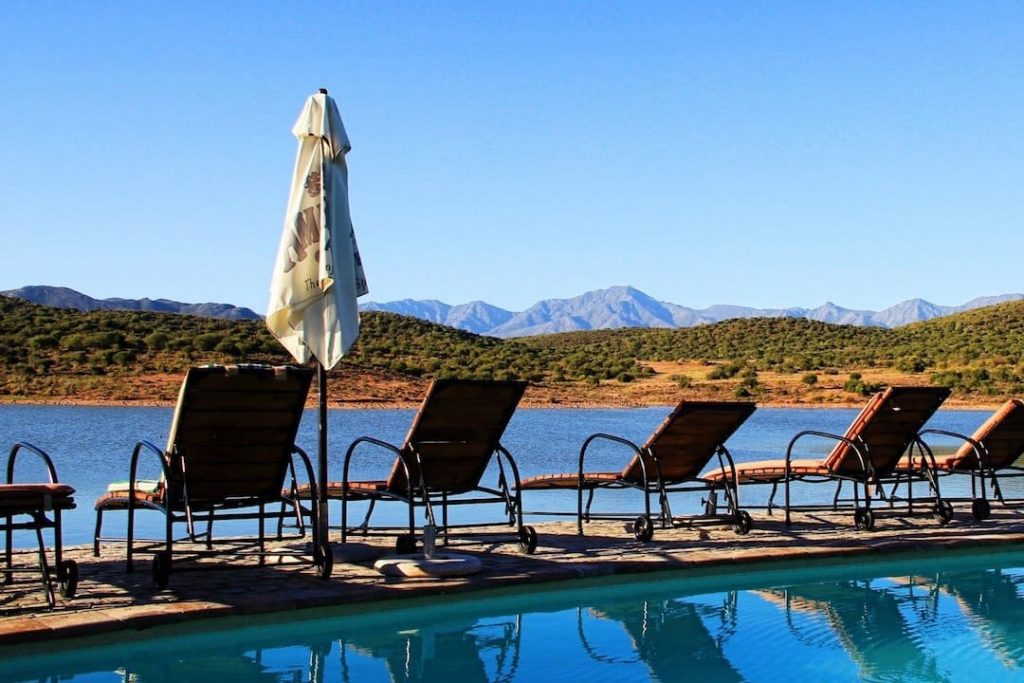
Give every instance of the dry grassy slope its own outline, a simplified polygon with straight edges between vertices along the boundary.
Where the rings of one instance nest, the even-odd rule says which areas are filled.
[[[332,405],[359,406],[416,405],[427,384],[432,360],[442,364],[438,372],[507,372],[518,367],[535,378],[526,396],[525,405],[598,405],[619,406],[672,404],[681,397],[734,399],[743,378],[708,379],[713,366],[741,360],[758,366],[755,400],[767,404],[856,405],[864,398],[843,388],[852,371],[861,373],[866,384],[926,384],[935,372],[992,373],[992,382],[956,390],[951,405],[993,405],[1024,391],[1024,302],[1014,302],[893,330],[870,330],[787,320],[733,321],[700,329],[596,331],[505,342],[389,314],[367,315],[359,350],[330,376],[330,397]],[[205,337],[218,344],[225,338],[255,345],[258,360],[286,362],[280,348],[258,323],[238,324],[181,316],[60,311],[0,298],[0,365],[7,390],[0,393],[0,401],[42,401],[62,403],[173,403],[183,369],[190,364],[225,360],[215,351],[147,351],[154,329],[190,344]],[[650,377],[639,372],[634,380],[560,381],[551,379],[551,368],[603,356],[637,362],[654,370]],[[77,338],[79,345],[97,330],[127,330],[128,360],[120,362],[120,352],[69,345]],[[817,384],[809,385],[801,380],[807,372],[767,362],[770,356],[788,359],[795,348],[798,356],[816,353],[830,370],[816,369]],[[926,363],[924,372],[901,371],[894,368],[918,357]],[[688,376],[690,384],[681,390],[677,377]]]
[[[670,377],[677,374],[686,374],[696,378],[703,377],[709,368],[701,363],[651,362],[655,375],[626,383],[610,380],[595,386],[580,382],[530,386],[523,400],[523,407],[632,407],[670,405],[681,399],[732,400],[740,379],[718,380],[695,379],[689,387],[682,389]],[[414,407],[418,405],[430,380],[384,371],[361,368],[343,367],[330,373],[328,385],[329,405],[341,408],[369,408]],[[74,396],[47,396],[19,397],[10,402],[35,402],[59,404],[172,405],[176,398],[181,379],[181,375],[154,374],[120,379],[108,386]],[[837,407],[862,405],[864,398],[843,389],[848,374],[819,375],[819,383],[812,388],[800,381],[800,376],[767,372],[758,374],[764,391],[755,399],[760,405]],[[923,384],[922,376],[885,369],[863,369],[862,373],[866,382],[880,384]],[[991,408],[1002,402],[1000,398],[954,397],[947,402],[947,407]],[[316,400],[315,387],[309,398],[312,405]]]

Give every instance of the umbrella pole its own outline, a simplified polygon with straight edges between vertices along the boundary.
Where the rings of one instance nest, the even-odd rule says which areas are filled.
[[[319,484],[316,488],[317,492],[317,506],[318,542],[327,544],[329,531],[327,487],[328,465],[327,435],[328,431],[327,420],[327,372],[323,364],[317,361],[318,401],[318,475]]]

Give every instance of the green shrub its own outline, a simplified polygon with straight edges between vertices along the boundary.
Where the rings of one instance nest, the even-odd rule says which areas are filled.
[[[160,332],[154,332],[147,335],[143,338],[143,342],[147,349],[152,350],[162,350],[167,348],[168,340],[167,334]]]
[[[112,360],[114,364],[124,367],[131,365],[135,361],[136,357],[134,353],[129,351],[121,351],[114,353]]]
[[[673,374],[668,378],[672,381],[681,389],[687,389],[692,383],[692,379],[690,376],[683,374]]]
[[[904,357],[899,360],[896,365],[897,369],[903,372],[920,373],[924,371],[928,366],[925,360],[919,357]]]
[[[730,363],[716,366],[708,373],[707,378],[711,380],[728,379],[733,377],[739,372],[743,365],[735,362]]]
[[[233,339],[226,338],[219,341],[213,349],[215,352],[224,354],[236,359],[242,355],[240,349]]]
[[[51,334],[44,334],[31,337],[27,340],[27,345],[31,348],[41,350],[58,348],[59,344],[59,341],[57,337]]]
[[[202,352],[207,352],[214,351],[217,346],[222,340],[222,335],[214,333],[208,333],[196,336],[193,340],[192,346],[196,350]]]
[[[852,373],[844,385],[844,390],[851,393],[855,393],[862,396],[866,396],[876,392],[881,388],[882,385],[865,383],[860,373]]]

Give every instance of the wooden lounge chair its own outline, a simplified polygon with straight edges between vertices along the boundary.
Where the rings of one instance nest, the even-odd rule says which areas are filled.
[[[397,535],[396,548],[400,554],[413,553],[416,547],[416,508],[423,507],[426,515],[426,533],[439,533],[447,543],[453,525],[449,519],[449,507],[494,503],[503,505],[506,515],[503,522],[515,528],[516,539],[524,552],[533,553],[537,542],[536,530],[523,524],[518,468],[511,454],[501,445],[500,440],[525,390],[526,382],[438,379],[431,384],[402,445],[397,446],[366,435],[356,439],[345,453],[342,482],[329,483],[327,493],[329,498],[342,501],[342,542],[352,533],[367,535]],[[350,481],[349,474],[353,458],[381,450],[395,457],[386,479],[371,481]],[[399,527],[369,526],[376,502],[400,501],[408,507],[408,525]],[[369,505],[362,523],[355,527],[348,526],[349,502],[368,501]],[[498,480],[494,488],[482,484],[486,469],[496,457]],[[461,528],[491,526],[495,523],[457,524]],[[311,494],[303,488],[299,494],[305,498]],[[435,511],[439,506],[441,511],[440,520]]]
[[[175,541],[172,535],[174,524],[185,523],[192,545],[186,552],[195,555],[199,546],[212,553],[215,545],[233,552],[251,552],[254,546],[261,564],[273,553],[266,548],[265,522],[278,521],[277,538],[281,539],[281,521],[286,518],[297,520],[302,536],[305,532],[304,517],[315,517],[315,506],[307,511],[292,494],[296,488],[295,457],[300,461],[306,481],[315,481],[309,457],[294,444],[313,373],[309,368],[243,365],[194,367],[188,371],[181,388],[166,448],[162,450],[146,440],[137,442],[131,457],[129,482],[112,486],[95,504],[97,516],[93,553],[99,556],[101,540],[127,543],[127,569],[132,570],[135,547],[157,549],[153,562],[153,579],[158,588],[167,587]],[[165,535],[161,540],[135,538],[135,512],[140,509],[157,511],[165,515]],[[215,520],[258,520],[256,537],[213,540],[212,525]],[[332,555],[318,536],[318,525],[313,523],[312,562],[320,575],[327,579],[331,573]],[[102,537],[103,514],[110,510],[127,511],[127,538]],[[159,480],[146,482],[139,477],[140,458],[145,452],[156,456],[160,474]],[[200,534],[196,525],[206,521],[207,530]]]
[[[746,534],[752,526],[751,515],[740,509],[732,472],[734,465],[725,442],[755,410],[755,404],[747,402],[684,401],[680,402],[641,446],[619,436],[601,433],[590,435],[581,446],[578,472],[535,476],[525,479],[521,485],[523,490],[539,490],[572,489],[577,491],[577,530],[583,535],[583,522],[595,519],[624,519],[632,521],[635,538],[644,542],[652,539],[656,521],[663,527],[704,522],[732,524],[737,533]],[[591,507],[595,493],[598,489],[637,489],[644,494],[644,512],[638,516],[621,512],[591,513]],[[610,441],[627,447],[632,455],[621,471],[592,473],[585,470],[587,451],[595,442]],[[702,491],[708,494],[706,514],[699,517],[673,517],[669,504],[668,493]],[[699,474],[716,455],[722,476],[715,479]],[[727,511],[725,515],[717,515],[717,491],[722,491],[726,497]],[[651,494],[657,494],[660,511],[657,516],[652,515]],[[584,505],[584,491],[589,492]]]
[[[960,474],[970,476],[972,481],[972,513],[975,519],[980,521],[990,517],[991,507],[987,496],[986,479],[1000,503],[1009,507],[1015,506],[1015,501],[1005,500],[998,479],[1024,476],[1024,468],[1015,466],[1016,461],[1024,454],[1024,399],[1011,399],[992,415],[970,436],[948,431],[932,429],[921,432],[921,436],[940,435],[952,437],[963,442],[953,454],[935,458],[936,470],[939,475]],[[919,458],[911,454],[900,460],[898,472],[917,471],[920,467]]]
[[[952,519],[952,506],[940,497],[930,452],[918,436],[918,432],[951,392],[945,387],[891,387],[873,396],[843,435],[810,430],[798,433],[789,443],[784,460],[756,461],[737,464],[733,471],[719,470],[704,475],[710,480],[729,479],[738,484],[767,484],[772,486],[767,508],[772,511],[778,486],[782,483],[785,493],[785,522],[790,525],[792,509],[813,510],[838,509],[842,484],[848,481],[853,484],[854,521],[857,528],[867,530],[874,528],[875,516],[870,504],[874,495],[885,495],[881,485],[893,480],[900,458],[913,445],[927,453],[920,458],[921,468],[913,473],[916,478],[927,482],[931,490],[932,512],[941,525]],[[791,482],[836,483],[837,489],[832,505],[793,505],[791,501]],[[809,436],[837,442],[830,453],[822,460],[793,459],[794,447]],[[908,501],[911,514],[914,501]]]
[[[7,460],[6,483],[0,485],[0,530],[5,531],[5,565],[1,571],[5,583],[12,583],[15,573],[36,572],[36,568],[15,567],[13,559],[13,532],[17,530],[33,530],[38,543],[38,570],[41,574],[47,604],[52,608],[55,604],[55,582],[62,597],[73,598],[76,592],[78,580],[78,568],[75,560],[63,560],[61,512],[75,508],[73,487],[58,482],[56,471],[51,458],[46,452],[28,443],[18,442],[12,447]],[[47,483],[15,483],[16,464],[20,453],[31,453],[39,459],[47,471],[48,479]],[[43,531],[53,529],[54,564],[49,563]]]

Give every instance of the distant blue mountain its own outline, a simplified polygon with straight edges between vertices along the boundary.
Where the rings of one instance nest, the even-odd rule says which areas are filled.
[[[500,337],[517,337],[562,332],[633,327],[650,328],[676,328],[715,323],[727,319],[761,317],[795,317],[837,324],[886,327],[891,328],[1007,301],[1024,299],[1024,294],[1009,294],[975,299],[959,306],[941,306],[919,299],[906,301],[880,311],[850,310],[828,302],[816,308],[759,309],[739,306],[716,305],[703,309],[694,309],[657,300],[630,286],[617,286],[606,289],[591,291],[574,298],[542,300],[523,312],[512,312],[481,302],[452,306],[435,300],[419,301],[408,299],[396,302],[363,304],[362,310],[385,311],[415,317],[481,334]]]
[[[369,302],[360,306],[361,310],[372,311],[385,311],[418,318],[431,322],[442,324],[480,334],[486,333],[507,322],[514,315],[509,311],[478,301],[456,306],[451,306],[435,300],[417,301],[405,298],[405,300],[381,304]]]
[[[385,303],[368,302],[359,307],[365,311],[384,311],[414,317],[480,334],[507,338],[563,332],[634,327],[643,328],[677,328],[716,323],[726,319],[763,317],[798,317],[829,323],[892,328],[1008,301],[1024,299],[1024,294],[1009,294],[977,298],[959,306],[941,306],[919,299],[908,300],[878,312],[846,309],[829,302],[815,308],[758,309],[740,306],[714,305],[704,309],[694,309],[658,300],[630,286],[616,286],[592,291],[570,299],[551,299],[540,301],[523,312],[513,312],[479,301],[454,306],[435,300],[404,300]],[[257,320],[263,317],[247,308],[213,303],[189,304],[161,299],[96,299],[64,287],[32,286],[0,293],[48,306],[86,310],[130,310],[175,313],[236,320]]]
[[[37,304],[54,307],[75,309],[84,311],[101,310],[125,310],[173,313],[234,320],[258,320],[263,317],[248,308],[216,303],[187,304],[163,299],[127,299],[115,298],[98,300],[71,289],[63,287],[29,286],[13,290],[1,291],[0,295],[23,299]]]

